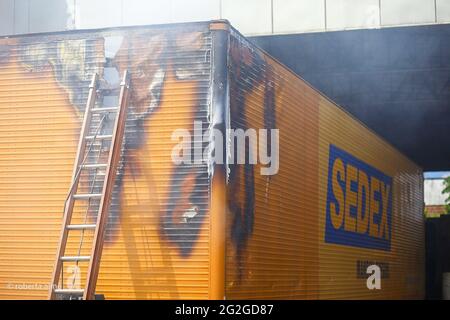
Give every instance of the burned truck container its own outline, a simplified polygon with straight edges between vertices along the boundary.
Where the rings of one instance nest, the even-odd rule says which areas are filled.
[[[121,74],[127,69],[130,76],[130,94],[124,140],[110,207],[96,291],[107,299],[242,299],[424,298],[424,237],[422,172],[419,167],[284,66],[256,47],[225,21],[63,32],[0,38],[0,299],[46,299],[62,222],[63,207],[69,190],[90,80],[95,73],[99,74],[101,91],[98,97],[105,106],[116,106]],[[85,265],[66,262],[62,270],[64,282],[75,288],[85,281]],[[75,253],[83,251],[91,235],[87,231],[71,237],[67,247]],[[88,224],[95,220],[95,210],[81,207],[73,214],[87,217]],[[85,189],[96,183],[94,175],[87,175],[82,182]]]

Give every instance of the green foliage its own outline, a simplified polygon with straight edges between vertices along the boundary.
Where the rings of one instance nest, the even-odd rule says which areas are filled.
[[[450,213],[450,176],[445,178],[444,177],[443,185],[444,183],[444,188],[441,193],[447,196],[445,200],[446,205],[446,213]]]

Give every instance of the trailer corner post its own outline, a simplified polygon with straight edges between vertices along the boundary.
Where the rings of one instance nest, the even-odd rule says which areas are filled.
[[[210,289],[209,298],[213,300],[225,299],[225,269],[226,241],[226,176],[227,172],[226,159],[226,140],[223,138],[222,149],[222,154],[225,159],[220,163],[213,163],[211,186],[210,209]],[[222,137],[226,137],[226,132],[228,112],[228,96],[229,92],[228,85],[227,63],[229,36],[229,24],[225,21],[212,22],[210,26],[213,44],[212,53],[211,101],[211,130],[210,134],[213,135],[213,130],[217,130],[222,133]]]

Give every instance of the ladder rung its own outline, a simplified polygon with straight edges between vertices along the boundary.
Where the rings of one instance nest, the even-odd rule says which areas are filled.
[[[111,139],[112,137],[112,135],[99,135],[95,136],[86,136],[85,139],[88,140],[92,140],[96,139],[100,140]]]
[[[84,293],[84,289],[54,289],[54,292],[58,294],[77,294],[79,295]]]
[[[116,107],[106,107],[104,108],[94,108],[90,111],[94,113],[107,112],[117,112],[118,108]]]
[[[96,228],[96,224],[75,224],[71,225],[67,225],[67,229],[70,230],[79,230],[94,229]]]
[[[64,256],[59,259],[62,261],[88,261],[90,260],[90,256]]]
[[[73,195],[73,198],[76,199],[84,199],[97,198],[101,198],[102,194],[77,194]]]
[[[81,166],[82,168],[91,169],[102,168],[106,168],[107,166],[107,164],[106,164],[100,163],[102,164],[85,164]]]
[[[65,222],[62,227],[56,262],[54,266],[52,284],[61,283],[61,288],[49,287],[49,298],[56,299],[58,294],[66,294],[70,297],[62,297],[73,299],[84,298],[88,299],[95,298],[95,290],[104,240],[103,234],[108,220],[108,212],[111,200],[115,193],[113,186],[118,175],[117,171],[122,160],[121,149],[125,133],[130,85],[130,78],[128,70],[125,70],[118,97],[118,104],[108,105],[102,105],[96,100],[101,97],[96,92],[101,90],[98,75],[94,74],[91,83],[80,135],[74,170],[76,174],[73,179],[73,184],[69,192],[68,205],[66,200],[64,208],[64,216]],[[63,274],[64,262],[78,262],[86,261],[89,266],[86,278],[86,286],[82,289],[73,289],[65,288],[60,279]],[[94,230],[103,236],[94,237],[92,245],[92,252],[75,253],[65,250],[68,243],[69,230]],[[92,199],[100,199],[98,210],[98,223],[94,224],[81,221],[70,221],[76,204],[75,200],[86,200],[82,204],[87,204]],[[106,168],[106,170],[99,170],[98,176],[104,176],[103,189],[94,182],[92,190],[76,188],[85,178],[79,171],[93,168]],[[93,146],[95,151],[104,142],[110,145],[108,149],[109,154],[107,163],[96,163],[85,153],[90,151]],[[102,128],[103,122],[109,116],[110,122],[106,128]],[[102,97],[113,96],[112,92],[108,92]],[[98,162],[106,162],[99,157]],[[92,171],[94,175],[98,171]],[[97,117],[101,119],[99,123]]]

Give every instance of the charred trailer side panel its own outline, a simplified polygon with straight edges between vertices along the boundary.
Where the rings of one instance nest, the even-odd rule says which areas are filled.
[[[267,140],[262,147],[272,152],[272,163],[266,164],[259,161],[255,164],[230,165],[227,188],[226,297],[232,299],[264,299],[268,298],[297,299],[419,299],[424,297],[424,249],[423,180],[421,169],[358,121],[281,64],[231,29],[229,47],[230,129],[279,129],[279,150]],[[367,269],[374,264],[379,268],[381,289],[368,289],[367,280],[373,271]],[[263,175],[261,169],[280,167],[275,175]],[[267,150],[258,150],[258,155],[271,155]],[[278,154],[278,164],[274,163]]]
[[[100,74],[102,90],[100,94],[104,106],[115,106],[120,74],[126,69],[130,70],[132,88],[121,163],[115,185],[96,292],[108,299],[234,299],[422,298],[424,294],[424,225],[422,217],[422,182],[421,169],[289,70],[248,41],[225,21],[79,31],[0,38],[0,299],[45,299],[56,252],[64,202],[70,186],[71,173],[90,79],[94,72]],[[64,283],[74,286],[85,280],[86,266],[67,263],[64,272]],[[67,247],[75,254],[86,255],[90,234],[72,236]],[[381,269],[381,289],[368,290],[366,269],[375,264]],[[95,219],[95,207],[78,206],[75,211],[80,222]],[[86,175],[81,178],[86,190],[92,186],[95,176]],[[244,145],[238,144],[236,132],[244,132]],[[236,160],[238,154],[244,155],[244,164]],[[108,145],[97,145],[99,152]]]
[[[175,145],[180,143],[171,136],[178,129],[184,129],[193,136],[195,121],[201,122],[200,135],[205,134],[211,123],[211,69],[212,38],[208,23],[193,24],[67,32],[6,38],[0,40],[0,299],[45,299],[55,258],[65,198],[69,190],[72,170],[91,77],[95,73],[99,73],[101,92],[98,99],[105,108],[117,106],[117,93],[121,75],[126,68],[130,72],[132,87],[121,162],[113,194],[96,292],[110,299],[210,299],[210,196],[211,177],[207,163],[175,164],[170,157]],[[65,262],[63,272],[64,284],[75,288],[85,282],[87,262]],[[93,232],[86,231],[84,236],[74,230],[70,235],[67,255],[89,255]],[[75,208],[73,223],[94,223],[96,205],[87,206],[79,202]],[[81,192],[88,193],[94,181],[93,173],[81,177]],[[106,150],[109,145],[95,145],[94,148]]]

